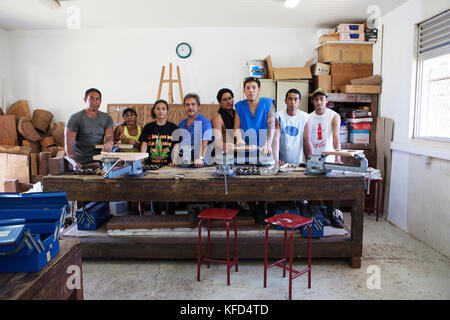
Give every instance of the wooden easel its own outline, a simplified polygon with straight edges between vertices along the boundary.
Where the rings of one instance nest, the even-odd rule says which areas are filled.
[[[158,92],[157,100],[161,99],[162,84],[165,83],[169,83],[169,104],[173,104],[173,83],[178,83],[179,86],[180,96],[181,101],[183,98],[183,94],[181,81],[180,70],[179,66],[177,66],[177,76],[178,78],[176,80],[172,79],[172,63],[170,63],[169,66],[169,80],[165,80],[164,77],[165,70],[165,66],[162,66],[162,69],[160,81]]]

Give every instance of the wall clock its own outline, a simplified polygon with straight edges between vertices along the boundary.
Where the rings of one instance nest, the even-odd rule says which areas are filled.
[[[184,59],[188,58],[191,54],[192,53],[192,49],[190,45],[188,43],[182,42],[177,45],[176,50],[177,55],[181,58]]]

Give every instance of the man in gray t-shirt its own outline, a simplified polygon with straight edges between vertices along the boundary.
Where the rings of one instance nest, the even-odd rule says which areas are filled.
[[[93,162],[93,156],[100,153],[100,149],[95,149],[95,144],[104,144],[102,151],[108,152],[112,150],[114,137],[113,134],[113,122],[111,116],[98,110],[101,103],[101,92],[93,88],[86,91],[84,100],[86,108],[72,115],[69,120],[66,126],[65,136],[66,154],[76,161],[79,167]]]

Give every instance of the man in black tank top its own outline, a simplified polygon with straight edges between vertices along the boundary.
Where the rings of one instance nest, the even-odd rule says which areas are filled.
[[[220,107],[216,116],[212,120],[213,133],[215,146],[218,148],[225,150],[230,147],[234,146],[233,130],[234,128],[234,118],[235,114],[234,105],[234,94],[230,89],[224,88],[219,90],[217,97]]]

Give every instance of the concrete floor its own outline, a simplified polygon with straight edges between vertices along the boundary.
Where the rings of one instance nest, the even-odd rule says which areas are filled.
[[[383,219],[376,222],[373,214],[369,217],[365,214],[363,238],[363,248],[362,265],[360,269],[351,269],[346,259],[312,259],[312,289],[307,289],[307,274],[293,280],[293,299],[446,299],[450,299],[450,260]],[[263,261],[253,261],[243,260],[239,262],[239,272],[231,271],[231,286],[226,285],[225,264],[212,264],[208,270],[204,264],[201,270],[201,282],[196,281],[196,261],[107,260],[83,260],[83,282],[85,299],[113,299],[125,300],[130,299],[179,300],[284,300],[288,298],[288,278],[282,278],[282,269],[274,267],[268,270],[268,287],[263,289]],[[305,266],[305,260],[296,260],[293,267],[298,270]],[[345,213],[345,222],[350,220],[348,213]],[[379,274],[379,283],[375,278]]]

